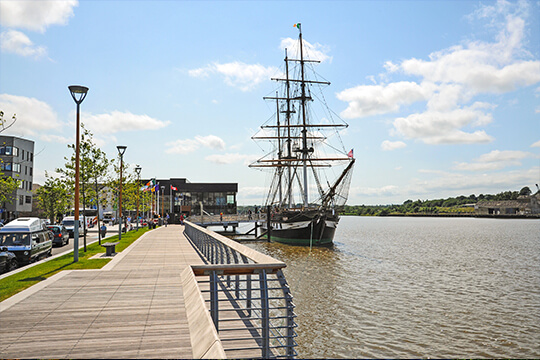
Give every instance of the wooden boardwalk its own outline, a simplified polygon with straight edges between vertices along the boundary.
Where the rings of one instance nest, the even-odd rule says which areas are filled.
[[[148,232],[127,249],[117,255],[102,270],[80,270],[64,271],[0,303],[0,358],[178,358],[225,357],[223,350],[188,265],[204,263],[182,233],[183,226],[171,225]]]

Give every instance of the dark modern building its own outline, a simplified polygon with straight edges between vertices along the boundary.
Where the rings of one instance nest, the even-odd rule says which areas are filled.
[[[194,183],[190,182],[185,178],[173,178],[169,179],[155,179],[155,183],[159,185],[160,193],[160,203],[158,212],[161,213],[161,208],[164,207],[164,212],[169,214],[175,223],[181,213],[185,215],[201,215],[201,203],[203,211],[212,214],[236,214],[237,210],[237,203],[236,198],[238,190],[238,183]],[[150,180],[141,180],[141,184],[146,184]]]
[[[0,218],[6,222],[19,216],[21,212],[27,213],[32,211],[32,195],[33,173],[34,141],[11,136],[0,135],[0,171],[3,177],[10,177],[20,181],[19,187],[12,195],[9,200],[0,205],[0,209],[1,213]]]

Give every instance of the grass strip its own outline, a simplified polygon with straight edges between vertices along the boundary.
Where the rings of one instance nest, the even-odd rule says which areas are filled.
[[[73,262],[73,251],[60,257],[51,260],[34,266],[28,269],[4,278],[0,280],[0,302],[30,287],[35,284],[48,278],[63,270],[92,269],[99,269],[106,265],[111,259],[89,259],[93,256],[100,253],[105,253],[105,248],[101,247],[98,242],[86,246],[88,247],[86,252],[79,248],[79,262]],[[139,228],[139,231],[132,231],[122,234],[122,238],[119,243],[115,248],[118,253],[125,249],[146,232],[149,228]],[[103,242],[118,242],[118,235],[106,238]]]

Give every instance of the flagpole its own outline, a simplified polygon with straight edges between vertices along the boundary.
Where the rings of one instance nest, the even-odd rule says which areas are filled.
[[[173,199],[172,192],[172,185],[170,185],[170,213],[173,217],[174,215],[173,207],[172,204],[173,204],[172,197]]]

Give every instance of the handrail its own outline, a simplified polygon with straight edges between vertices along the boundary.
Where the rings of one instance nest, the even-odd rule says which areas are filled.
[[[296,340],[294,306],[291,293],[282,271],[286,264],[267,255],[258,252],[223,236],[186,221],[185,234],[207,264],[190,266],[195,276],[208,276],[208,280],[199,280],[199,286],[209,305],[211,318],[218,333],[227,334],[226,338],[221,339],[225,352],[229,352],[232,357],[257,357],[251,350],[256,349],[262,358],[294,358],[297,354],[295,350]]]

